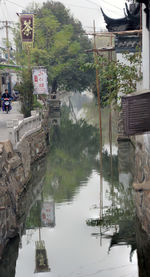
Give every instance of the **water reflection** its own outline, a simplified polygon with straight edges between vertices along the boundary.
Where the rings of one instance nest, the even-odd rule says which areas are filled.
[[[16,254],[12,258],[12,262],[14,270],[12,277],[30,277],[38,275],[38,272],[43,272],[41,276],[62,277],[107,277],[115,275],[117,277],[125,276],[132,277],[138,276],[136,254],[137,247],[140,270],[144,274],[142,267],[148,268],[148,264],[145,266],[149,243],[144,243],[139,240],[140,231],[135,225],[135,212],[131,185],[134,174],[134,149],[128,141],[124,142],[119,142],[118,149],[118,154],[112,151],[112,157],[110,154],[109,147],[103,147],[103,216],[100,221],[99,215],[100,203],[99,146],[99,132],[96,127],[88,124],[85,120],[81,119],[74,123],[69,119],[69,111],[66,105],[63,109],[61,124],[61,128],[56,126],[51,133],[51,149],[46,161],[42,161],[39,167],[37,166],[27,194],[27,198],[22,198],[20,202],[20,209],[18,221],[23,230],[21,233],[22,237],[22,248],[19,249],[19,255],[17,260],[18,251],[18,247],[13,247]],[[107,134],[104,132],[107,146],[109,142]],[[6,252],[3,262],[8,260]],[[0,272],[5,267],[0,264]],[[91,219],[86,226],[86,222],[87,218]],[[101,237],[101,247],[99,242]],[[145,277],[149,275],[140,275]]]
[[[16,238],[15,239],[11,239],[9,243],[6,247],[3,253],[2,259],[0,261],[0,277],[15,277],[16,275],[15,269],[16,267],[16,262],[18,257],[19,247],[21,250],[22,246],[22,241],[21,237],[26,233],[26,228],[25,224],[30,210],[34,205],[41,194],[44,180],[45,170],[45,159],[43,159],[38,162],[37,161],[32,169],[32,176],[31,181],[27,186],[27,190],[23,192],[18,202],[18,209],[15,214],[15,223],[16,229],[14,229],[12,225],[10,225],[11,227],[7,235],[9,238],[12,237],[16,236]],[[12,224],[12,220],[9,214],[9,224]],[[3,234],[4,230],[4,228],[1,224],[2,228],[1,231]]]
[[[134,148],[132,144],[128,141],[119,141],[118,146],[118,155],[109,155],[107,151],[103,152],[103,175],[104,179],[108,181],[109,187],[107,191],[107,196],[110,201],[108,207],[103,207],[103,217],[98,218],[94,219],[91,218],[87,220],[87,225],[92,226],[101,226],[100,234],[91,234],[95,236],[101,235],[99,236],[110,239],[109,252],[113,246],[131,245],[130,261],[133,253],[136,249],[136,240],[135,236],[136,232],[135,223],[135,208],[133,200],[133,196],[132,185],[134,174]],[[107,232],[111,229],[111,234]]]
[[[53,199],[52,199],[48,201],[43,201],[42,205],[41,216],[41,226],[44,227],[54,227],[55,225],[55,203]]]
[[[72,201],[72,198],[77,194],[82,182],[89,178],[91,174],[97,163],[96,156],[98,152],[99,148],[98,131],[95,127],[89,125],[83,120],[79,120],[77,123],[73,124],[69,117],[69,111],[67,107],[64,107],[63,112],[62,110],[63,115],[61,119],[61,128],[57,128],[53,129],[51,140],[53,144],[51,148],[51,152],[47,160],[47,167],[45,184],[43,192],[44,193],[44,197],[48,197],[48,195],[53,195],[54,200],[61,203],[64,201],[68,202]]]
[[[39,227],[39,237],[38,241],[35,242],[36,249],[35,260],[36,262],[35,273],[47,272],[51,271],[50,270],[48,263],[47,253],[44,240],[41,239],[41,230]]]

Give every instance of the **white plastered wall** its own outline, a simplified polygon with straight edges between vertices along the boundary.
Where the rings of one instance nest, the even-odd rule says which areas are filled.
[[[143,90],[148,89],[150,89],[150,35],[149,31],[146,27],[146,15],[144,11],[145,6],[143,3],[142,20],[142,26],[143,30],[142,35],[142,62],[143,80]]]

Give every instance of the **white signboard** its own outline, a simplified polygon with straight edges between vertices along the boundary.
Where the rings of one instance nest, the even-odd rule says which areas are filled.
[[[47,94],[48,96],[48,89],[47,74],[47,70],[43,68],[35,68],[32,70],[32,74],[34,89],[34,94]]]

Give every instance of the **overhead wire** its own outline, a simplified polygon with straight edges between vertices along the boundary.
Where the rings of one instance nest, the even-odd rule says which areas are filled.
[[[91,0],[84,0],[90,3],[91,4],[93,4],[97,6],[97,8],[93,8],[85,6],[78,5],[74,4],[70,4],[70,2],[65,1],[67,0],[62,0],[62,3],[68,6],[69,8],[70,6],[77,7],[87,9],[97,10],[97,12],[99,8],[100,10],[100,4],[98,4],[95,2]],[[104,9],[108,11],[110,12],[114,12],[113,11],[107,8]],[[115,14],[116,12],[119,16],[120,14],[119,13],[115,11]],[[123,9],[119,8],[120,11]]]
[[[95,5],[99,8],[100,8],[100,4],[98,4],[95,2],[91,0],[84,0],[87,1],[87,2]],[[110,5],[120,10],[121,12],[122,10],[122,9],[104,0],[99,0],[109,4]],[[108,11],[110,12],[114,12],[113,11],[107,8],[104,9]],[[115,11],[115,13],[116,13],[120,15],[119,13]]]
[[[11,0],[4,0],[6,1],[17,6],[18,7],[23,8],[21,9],[25,9],[25,7]],[[95,8],[85,7],[80,5],[70,4],[69,2],[69,6],[72,6],[82,8],[90,9],[94,9]],[[118,7],[113,4],[110,3],[105,0],[99,0],[102,1],[120,10],[122,9]],[[99,5],[93,1],[91,0],[84,0],[86,1],[97,6],[99,9],[100,7],[100,5]],[[107,8],[105,9],[111,12],[113,11]],[[95,9],[96,11],[96,8]]]
[[[3,45],[4,41],[4,37],[6,41],[6,34],[5,27],[5,23],[7,20],[7,18],[3,8],[4,1],[2,0],[0,2],[0,9],[2,16],[1,15],[0,28],[0,34],[1,32],[0,41],[1,45]]]
[[[115,5],[105,0],[98,0],[112,6],[116,8],[117,9],[122,10],[122,9]]]
[[[2,0],[0,0],[0,10],[1,14],[0,18],[3,18],[3,13],[1,8],[1,4]]]
[[[110,6],[112,6],[120,10],[122,10],[122,9],[115,5],[110,3],[111,2],[109,2],[105,0],[98,0],[101,1],[109,5]],[[91,0],[84,0],[90,3],[94,4],[98,6],[101,6],[95,2]]]
[[[23,7],[23,6],[19,4],[14,2],[15,1],[7,0],[6,1],[15,5],[18,7],[23,8],[21,9],[25,9],[25,7]]]
[[[85,6],[70,4],[69,2],[68,6],[78,7],[80,8],[96,10],[97,10],[97,12],[100,7],[101,6],[92,0],[84,0],[91,4],[93,4],[97,6],[97,8],[93,8]],[[7,6],[6,1],[14,5],[23,9],[24,9],[26,8],[21,5],[11,0],[0,0],[0,5],[2,1],[4,2],[7,10],[8,15],[9,13],[8,14],[8,9]],[[100,1],[110,5],[113,7],[117,8],[117,9],[121,10],[122,9],[116,6],[117,5],[112,4],[105,0],[100,0]],[[107,8],[105,8],[107,11],[112,12],[113,12],[113,11]],[[3,16],[4,14],[6,19],[6,16],[4,12],[2,10]],[[104,22],[101,12],[100,14],[102,18],[103,22],[104,24]],[[63,1],[66,2],[65,0]],[[10,19],[10,16],[9,17]]]
[[[2,16],[3,14],[2,19],[4,16],[5,20],[7,20],[7,17],[3,9],[2,5],[4,2],[5,1],[0,1],[0,3],[2,14]]]
[[[65,4],[69,6],[77,7],[85,9],[89,9],[92,10],[90,9],[100,11],[100,6],[97,7],[99,8],[94,8],[77,5],[71,4]],[[111,12],[113,11],[107,8],[104,9],[110,12]],[[117,12],[114,13],[118,13],[116,14],[121,15]]]
[[[65,4],[67,5],[75,7],[77,7],[85,9],[91,9],[89,10],[93,9],[91,10],[97,10],[97,8],[86,7],[84,6],[76,5],[72,4],[68,3],[70,4]]]
[[[6,0],[4,0],[4,4],[6,9],[7,15],[8,13],[8,19],[9,17],[12,22],[13,22],[13,21],[8,10],[7,3],[6,5]]]

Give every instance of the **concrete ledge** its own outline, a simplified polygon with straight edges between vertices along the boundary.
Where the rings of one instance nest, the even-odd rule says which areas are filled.
[[[40,130],[41,126],[41,116],[35,111],[31,111],[31,117],[26,118],[20,121],[16,120],[9,121],[7,122],[7,126],[9,134],[9,138],[12,144],[14,149],[16,149],[19,143],[26,137],[39,130]]]

